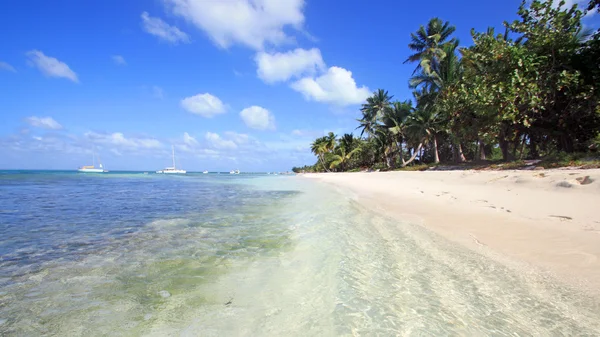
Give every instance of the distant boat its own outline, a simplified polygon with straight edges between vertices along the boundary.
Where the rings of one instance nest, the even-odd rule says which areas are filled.
[[[168,167],[162,170],[156,171],[156,173],[161,174],[185,174],[187,173],[185,170],[177,169],[175,163],[175,159],[174,146],[172,146],[172,159],[173,165],[172,167]]]
[[[206,171],[203,171],[203,174],[208,174],[210,172]]]
[[[240,174],[240,171],[238,170],[232,170],[231,169],[230,174]]]
[[[77,169],[78,172],[87,173],[103,173],[108,172],[108,171],[104,169],[99,157],[98,158],[99,167],[97,169],[95,166],[95,151],[93,152],[92,161],[92,165],[83,166]]]

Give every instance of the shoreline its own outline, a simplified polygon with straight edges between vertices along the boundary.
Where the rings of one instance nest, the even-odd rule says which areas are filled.
[[[555,169],[540,171],[450,171],[303,174],[304,178],[313,179],[331,185],[369,209],[388,216],[396,220],[417,223],[451,241],[489,256],[506,265],[518,266],[547,275],[600,299],[600,211],[596,210],[600,202],[600,169],[582,170],[569,170]]]

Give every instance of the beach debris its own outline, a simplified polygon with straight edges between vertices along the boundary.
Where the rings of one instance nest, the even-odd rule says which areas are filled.
[[[158,296],[159,295],[163,298],[169,298],[171,295],[168,291],[164,290],[162,290],[158,292]]]
[[[565,180],[560,182],[556,184],[557,187],[561,187],[570,188],[574,186],[581,185],[587,185],[592,183],[593,181],[589,176],[585,176],[583,177],[579,177],[575,179]]]
[[[532,166],[537,164],[541,162],[541,160],[537,159],[539,160],[525,160],[524,162],[526,166]]]
[[[229,301],[224,304],[226,306],[228,306],[232,304],[233,298],[230,298]]]
[[[566,221],[571,220],[574,218],[567,216],[555,215],[551,215],[548,217],[552,217],[560,219],[562,221]]]
[[[503,176],[489,180],[489,181],[486,182],[490,183],[488,182],[493,182],[499,180],[509,177],[510,176],[506,175],[504,176]]]
[[[475,243],[481,246],[486,246],[486,245],[479,241],[476,236],[471,233],[468,234],[471,236]]]
[[[562,181],[556,184],[557,187],[569,188],[573,187],[573,183],[572,185],[569,181]]]
[[[594,181],[588,176],[583,176],[585,177],[580,177],[576,178],[576,181],[578,181],[580,185],[585,185],[590,184]]]

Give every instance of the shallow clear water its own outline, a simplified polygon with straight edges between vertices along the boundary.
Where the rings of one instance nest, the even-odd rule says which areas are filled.
[[[523,336],[598,335],[600,331],[600,307],[596,301],[533,274],[516,271],[449,242],[416,225],[394,221],[362,207],[347,196],[311,180],[291,177],[207,175],[169,176],[134,174],[89,175],[57,172],[20,173],[0,171],[0,335],[31,336],[38,335],[147,336],[299,335],[306,336],[363,335],[464,335]]]

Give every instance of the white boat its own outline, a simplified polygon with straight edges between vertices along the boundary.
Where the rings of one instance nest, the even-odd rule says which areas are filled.
[[[208,174],[210,172],[206,171],[203,171],[203,174]]]
[[[230,174],[240,174],[240,170],[239,169],[237,170],[232,170],[231,169]]]
[[[108,171],[104,169],[99,157],[98,158],[99,166],[100,167],[96,168],[95,163],[95,152],[93,152],[92,163],[92,165],[83,166],[77,169],[78,172],[87,173],[103,173],[108,172]]]
[[[184,174],[188,173],[184,170],[176,168],[175,159],[174,146],[172,146],[172,160],[173,166],[171,167],[166,167],[166,168],[162,170],[156,171],[157,174]]]

